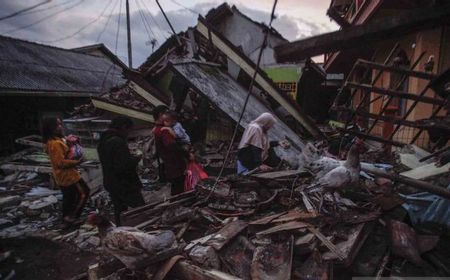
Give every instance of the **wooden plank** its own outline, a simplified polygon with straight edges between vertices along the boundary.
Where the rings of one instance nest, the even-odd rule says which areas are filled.
[[[361,165],[361,170],[379,177],[391,179],[391,180],[409,185],[423,191],[429,192],[440,196],[450,200],[450,191],[445,188],[433,185],[427,182],[394,173],[395,174],[385,172],[385,171],[380,169],[368,166]],[[447,164],[447,171],[448,173],[449,164]]]
[[[422,30],[434,28],[448,23],[450,18],[450,4],[438,5],[428,8],[422,8],[397,14],[395,17],[376,19],[368,23],[357,25],[337,31],[332,32],[280,45],[275,47],[275,54],[279,63],[297,61],[322,54],[347,49],[358,47],[363,48],[377,42],[393,39]]]
[[[130,81],[129,86],[139,95],[145,99],[151,104],[155,106],[155,107],[161,105],[166,105],[156,97],[134,82],[132,81]]]
[[[92,102],[95,107],[101,109],[122,115],[141,120],[152,123],[154,122],[153,116],[147,113],[142,112],[132,109],[124,107],[103,101],[96,99],[91,99]]]
[[[278,225],[263,231],[256,233],[257,237],[261,237],[265,235],[268,235],[281,232],[294,230],[304,228],[306,228],[310,226],[310,224],[298,221],[292,221],[294,222],[290,222]]]
[[[296,170],[285,170],[281,171],[270,172],[254,174],[251,176],[260,179],[275,179],[288,177],[295,176],[300,174],[307,173],[307,172]]]
[[[42,149],[44,146],[44,145],[40,139],[42,139],[42,137],[38,135],[31,135],[25,137],[19,138],[15,140],[16,143],[28,146],[40,148]]]
[[[259,70],[255,78],[255,82],[260,86],[283,107],[301,124],[317,139],[321,139],[325,137],[315,124],[304,114],[301,111],[297,104],[287,96],[280,92],[270,79]],[[232,43],[206,25],[206,21],[201,17],[200,17],[196,28],[198,32],[208,39],[219,49],[230,59],[244,70],[248,75],[253,76],[255,72],[256,65],[236,48]]]
[[[188,280],[194,280],[192,279],[201,280],[241,280],[241,278],[236,277],[214,269],[204,269],[190,263],[190,262],[184,260],[180,260],[174,265],[173,272],[171,272],[172,278],[169,279],[175,279]]]
[[[26,171],[40,173],[51,174],[52,172],[52,168],[49,166],[28,165],[17,164],[11,163],[5,163],[7,164],[2,164],[0,167],[0,169],[5,170],[22,171]]]
[[[249,225],[265,225],[269,223],[273,220],[285,214],[286,214],[286,212],[283,212],[272,215],[263,217],[260,219],[253,221],[249,222]]]
[[[207,244],[213,247],[214,249],[219,250],[224,246],[233,238],[243,230],[247,227],[247,223],[241,220],[237,220],[230,223],[229,223],[222,228],[209,239],[206,243]]]
[[[444,105],[445,101],[441,99],[428,97],[426,96],[421,96],[401,91],[396,91],[379,87],[372,86],[367,84],[361,84],[350,82],[349,82],[345,85],[348,87],[354,88],[361,89],[363,93],[367,94],[371,94],[371,92],[379,93],[380,94],[384,94],[392,97],[403,98],[419,101],[425,103],[436,105]]]
[[[339,259],[342,261],[345,260],[346,256],[341,250],[323,235],[320,231],[313,227],[308,227],[308,230],[312,232],[331,252]]]
[[[436,78],[436,75],[430,73],[418,71],[410,70],[405,68],[401,68],[389,65],[382,64],[366,60],[360,59],[356,62],[355,66],[358,67],[364,67],[372,69],[382,70],[386,70],[390,72],[394,72],[423,79],[427,79],[430,80]]]
[[[378,142],[391,144],[395,146],[402,147],[406,145],[407,144],[403,143],[397,141],[385,139],[385,138],[373,135],[368,134],[361,132],[348,129],[342,129],[338,128],[339,131],[357,136],[361,138],[370,140]]]
[[[416,168],[411,170],[400,173],[400,175],[410,178],[419,180],[428,178],[429,177],[435,176],[443,174],[450,172],[450,163],[447,164],[443,166],[439,167],[436,166],[435,163],[431,163]]]
[[[287,240],[275,243],[275,242],[257,247],[254,253],[251,268],[251,279],[277,280],[287,280],[291,279],[293,255],[293,249],[294,237],[291,235]]]

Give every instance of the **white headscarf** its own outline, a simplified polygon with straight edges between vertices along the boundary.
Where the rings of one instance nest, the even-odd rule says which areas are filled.
[[[262,161],[266,160],[268,156],[268,151],[270,147],[267,135],[265,131],[266,131],[275,125],[276,121],[275,117],[269,113],[264,113],[250,123],[245,130],[239,144],[238,149],[244,148],[250,145],[257,147],[262,149]]]

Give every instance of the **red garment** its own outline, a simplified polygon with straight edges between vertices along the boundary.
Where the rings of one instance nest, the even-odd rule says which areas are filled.
[[[155,137],[155,141],[156,151],[158,155],[162,160],[164,164],[164,172],[168,180],[172,179],[177,178],[184,175],[186,168],[186,164],[184,156],[181,149],[177,149],[177,144],[174,136],[167,130],[162,130],[163,126],[156,126],[153,131]]]
[[[198,182],[204,180],[208,178],[208,175],[204,170],[201,165],[194,161],[191,161],[187,166],[185,181],[184,186],[184,192],[189,191],[194,189]]]

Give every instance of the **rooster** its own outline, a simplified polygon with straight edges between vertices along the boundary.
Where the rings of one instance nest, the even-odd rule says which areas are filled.
[[[336,167],[320,177],[316,177],[316,182],[309,187],[308,186],[308,190],[323,189],[339,189],[348,187],[357,186],[359,182],[359,175],[361,168],[360,162],[359,155],[363,148],[363,144],[357,143],[352,146],[347,156],[347,160],[341,165],[337,165]]]
[[[158,253],[173,248],[177,246],[176,238],[173,232],[168,230],[149,233],[143,232],[133,227],[116,227],[106,218],[94,212],[88,216],[87,223],[98,227],[100,240],[103,246],[107,252],[121,261],[128,269],[135,270],[149,264],[147,261],[153,257]]]

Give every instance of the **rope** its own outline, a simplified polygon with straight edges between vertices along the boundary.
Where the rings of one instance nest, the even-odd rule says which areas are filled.
[[[265,35],[259,52],[256,66],[249,88],[244,104],[234,130],[223,164],[212,188],[206,199],[206,203],[208,201],[213,192],[216,188],[219,181],[223,173],[226,164],[227,164],[231,150],[239,129],[241,121],[245,112],[249,99],[253,89],[255,79],[258,72],[263,52],[267,44],[268,35],[273,21],[275,18],[275,10],[278,0],[274,0],[273,8],[272,9],[270,21],[268,26],[265,31]]]

